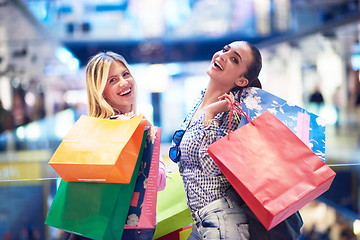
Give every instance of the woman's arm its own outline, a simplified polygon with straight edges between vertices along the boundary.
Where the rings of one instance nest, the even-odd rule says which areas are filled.
[[[207,147],[214,142],[222,137],[220,134],[221,131],[217,121],[216,120],[213,124],[206,126],[203,127],[203,131],[202,142],[199,151],[199,156],[201,160],[200,163],[204,173],[209,175],[210,176],[215,176],[221,174],[221,171],[213,160],[210,156],[207,151]]]
[[[208,146],[210,145],[224,136],[225,136],[228,129],[229,123],[229,117],[230,103],[234,101],[234,97],[232,93],[228,94],[225,94],[219,97],[219,101],[213,103],[208,106],[205,112],[204,122],[202,128],[203,133],[201,146],[199,152],[199,156],[201,160],[201,164],[204,172],[212,176],[215,176],[221,173],[220,169],[218,167],[210,156],[207,151]],[[239,123],[239,119],[233,119],[230,127],[232,131],[236,129]]]

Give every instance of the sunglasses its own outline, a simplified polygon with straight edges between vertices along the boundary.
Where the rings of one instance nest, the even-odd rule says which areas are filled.
[[[179,146],[185,132],[185,130],[177,130],[174,134],[172,140],[175,145],[170,148],[169,151],[169,156],[172,161],[176,163],[178,163],[180,160],[181,153],[180,152]]]

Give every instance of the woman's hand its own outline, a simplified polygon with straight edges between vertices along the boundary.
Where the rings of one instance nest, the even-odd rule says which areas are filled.
[[[131,112],[123,114],[115,115],[116,116],[111,116],[110,119],[123,120],[128,120],[136,116],[138,116],[132,112],[131,110]],[[142,122],[145,122],[145,124],[147,127],[151,127],[153,125],[144,117],[143,116]]]
[[[235,102],[234,101],[234,96],[231,92],[228,94],[226,93],[218,97],[218,101],[213,103],[208,106],[205,112],[205,120],[209,120],[214,118],[218,113],[225,112],[230,110],[231,103]]]
[[[123,115],[128,117],[131,118],[135,116],[136,116],[134,112],[132,110],[131,112],[125,113]]]
[[[143,116],[142,122],[145,122],[146,127],[152,127],[152,125],[149,120],[148,120],[144,117]]]

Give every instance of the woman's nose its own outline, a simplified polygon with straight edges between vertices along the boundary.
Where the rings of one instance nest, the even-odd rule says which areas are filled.
[[[127,81],[125,80],[126,79],[120,78],[118,82],[118,85],[121,87],[125,85],[126,85]]]
[[[223,52],[219,54],[219,58],[223,61],[227,60],[226,59],[226,52]]]

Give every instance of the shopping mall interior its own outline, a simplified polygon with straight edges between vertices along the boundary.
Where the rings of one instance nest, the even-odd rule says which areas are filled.
[[[103,51],[114,51],[125,57],[138,84],[137,111],[145,115],[155,125],[162,128],[161,152],[167,165],[169,179],[178,172],[177,165],[168,160],[168,151],[174,131],[180,126],[194,99],[207,84],[208,78],[206,72],[213,54],[231,41],[242,40],[249,41],[260,49],[263,60],[263,67],[259,77],[265,90],[318,116],[326,122],[324,162],[337,174],[334,181],[326,192],[300,209],[304,222],[301,239],[318,240],[322,239],[341,240],[360,239],[360,66],[360,1],[355,0],[92,0],[0,0],[0,222],[0,240],[49,240],[66,239],[67,233],[44,223],[58,186],[61,179],[48,163],[59,144],[80,116],[87,114],[87,100],[84,68],[91,56]],[[312,98],[317,90],[322,97],[318,102]],[[166,201],[166,195],[159,192],[158,201]]]

